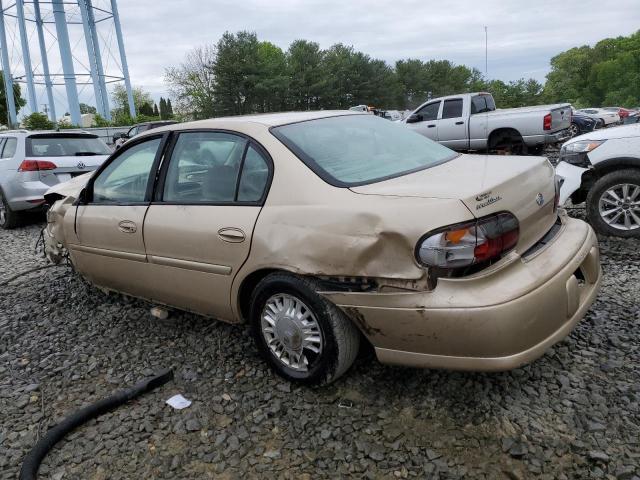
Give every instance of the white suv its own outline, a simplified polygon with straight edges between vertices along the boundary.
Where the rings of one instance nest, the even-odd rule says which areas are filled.
[[[95,170],[107,159],[111,152],[108,146],[95,135],[80,131],[41,131],[16,130],[12,131],[0,131],[0,228],[12,228],[16,226],[22,212],[43,209],[45,205],[44,194],[51,187],[79,175]]]
[[[570,197],[573,204],[578,204],[586,201],[587,216],[594,229],[600,233],[625,237],[640,237],[640,123],[590,132],[573,138],[562,146],[556,172],[562,179],[560,202],[564,203]]]

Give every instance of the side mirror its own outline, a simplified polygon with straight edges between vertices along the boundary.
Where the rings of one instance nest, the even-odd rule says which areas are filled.
[[[406,119],[406,123],[416,123],[422,121],[422,115],[418,114],[412,114]]]

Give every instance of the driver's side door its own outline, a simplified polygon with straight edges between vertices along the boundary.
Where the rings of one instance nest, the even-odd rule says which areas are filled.
[[[143,238],[143,221],[149,205],[166,134],[145,138],[124,147],[103,166],[89,182],[85,190],[85,197],[81,205],[77,206],[65,216],[65,234],[72,259],[77,269],[97,285],[138,296],[148,297],[145,278],[147,274],[147,260]]]
[[[438,141],[437,130],[437,124],[436,122],[440,108],[441,101],[437,101],[426,104],[413,114],[416,116],[415,121],[411,123],[407,122],[407,126],[421,134],[435,141]]]

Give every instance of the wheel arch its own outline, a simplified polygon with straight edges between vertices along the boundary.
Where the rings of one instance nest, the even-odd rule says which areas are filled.
[[[518,140],[523,142],[523,138],[521,134],[517,129],[510,127],[499,127],[490,132],[487,143],[489,149],[493,148],[497,145],[497,140],[503,137],[508,137],[512,140]]]
[[[270,274],[278,272],[295,274],[294,272],[281,268],[274,268],[267,267],[265,268],[261,268],[246,275],[241,281],[238,288],[235,303],[239,317],[241,322],[247,322],[249,318],[250,300],[252,292],[261,280]]]

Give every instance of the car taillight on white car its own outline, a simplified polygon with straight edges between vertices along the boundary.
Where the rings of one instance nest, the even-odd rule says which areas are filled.
[[[48,161],[40,160],[25,159],[21,163],[17,171],[23,172],[28,171],[38,171],[53,170],[57,168],[55,163]]]
[[[445,269],[453,269],[486,263],[499,258],[516,246],[519,236],[519,222],[515,216],[507,212],[500,212],[468,222],[448,226],[426,234],[416,246],[416,259],[424,266]]]

